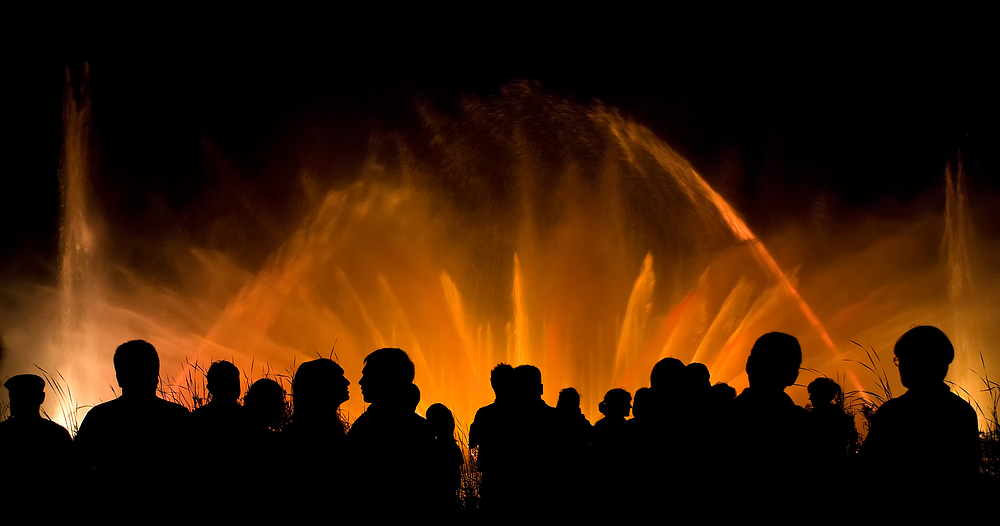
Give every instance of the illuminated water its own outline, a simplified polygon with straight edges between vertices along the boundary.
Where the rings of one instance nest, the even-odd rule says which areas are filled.
[[[847,389],[872,388],[872,375],[843,359],[865,357],[851,340],[875,347],[890,365],[892,341],[913,324],[937,324],[952,336],[960,350],[951,378],[974,391],[976,378],[968,372],[983,351],[993,368],[1000,359],[990,347],[993,281],[976,275],[962,171],[948,172],[946,209],[905,221],[836,226],[821,234],[796,224],[764,245],[734,210],[681,156],[643,127],[600,105],[580,106],[549,95],[528,84],[514,84],[497,98],[464,100],[461,115],[441,115],[428,106],[420,108],[425,138],[384,138],[353,181],[320,193],[301,223],[262,268],[249,269],[233,255],[178,242],[147,249],[148,257],[174,261],[185,277],[181,284],[165,286],[111,260],[103,242],[116,234],[89,191],[89,103],[66,96],[61,266],[58,290],[20,283],[3,291],[18,306],[1,329],[10,355],[3,363],[3,375],[22,373],[32,363],[63,373],[81,404],[113,397],[112,351],[121,341],[146,338],[160,350],[163,375],[176,381],[194,373],[183,363],[230,359],[254,377],[265,369],[282,374],[307,359],[334,354],[352,381],[351,415],[363,410],[357,385],[364,355],[378,347],[395,346],[408,350],[416,365],[423,407],[443,401],[467,424],[476,408],[492,401],[488,371],[498,362],[535,364],[542,370],[547,400],[553,405],[559,389],[574,385],[581,393],[585,412],[594,420],[597,402],[606,390],[620,386],[632,391],[647,384],[649,369],[666,355],[707,364],[714,380],[743,388],[746,355],[755,338],[774,329],[798,336],[804,348],[804,366],[841,379]],[[798,268],[817,251],[826,251],[823,264]],[[805,389],[791,388],[794,399],[806,403]],[[772,257],[771,246],[779,246],[787,261]],[[816,375],[805,370],[798,380],[804,385]]]

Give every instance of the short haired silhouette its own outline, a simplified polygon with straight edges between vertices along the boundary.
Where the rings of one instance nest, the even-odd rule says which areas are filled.
[[[491,386],[494,391],[495,395],[498,400],[504,398],[509,397],[514,388],[514,369],[511,365],[504,363],[500,363],[491,370]]]
[[[210,491],[211,497],[203,502],[205,513],[213,517],[222,517],[240,494],[240,482],[244,477],[247,467],[246,459],[250,448],[250,425],[243,407],[238,402],[240,391],[240,372],[230,361],[217,361],[211,365],[206,374],[207,388],[211,396],[208,403],[194,410],[191,416],[191,425],[204,453],[200,474]]]
[[[362,374],[362,378],[359,382],[365,402],[370,403],[376,403],[380,401],[389,401],[400,396],[400,390],[409,389],[409,385],[413,382],[415,375],[414,365],[405,352],[397,348],[383,348],[370,353],[364,360],[364,368]]]
[[[771,332],[760,337],[753,346],[747,361],[746,370],[751,387],[758,389],[775,390],[781,390],[795,383],[798,376],[802,358],[802,352],[798,340],[793,336],[778,332]]]
[[[434,435],[426,420],[413,411],[420,392],[413,383],[415,372],[413,363],[405,352],[397,348],[383,348],[370,353],[365,359],[360,384],[365,401],[371,405],[353,424],[348,435],[357,477],[358,497],[362,509],[390,511],[393,516],[401,516],[414,510],[431,499],[431,489],[427,483],[433,457]],[[390,510],[384,506],[390,500],[394,503]]]
[[[966,518],[971,510],[959,504],[968,493],[977,475],[980,456],[978,418],[970,404],[951,392],[944,380],[955,352],[949,338],[938,328],[931,326],[918,326],[907,331],[896,342],[894,351],[901,381],[907,390],[902,396],[884,402],[872,417],[868,436],[863,444],[862,453],[869,475],[890,478],[896,482],[888,489],[887,496],[895,503],[918,502],[920,507],[901,507],[893,512],[902,517],[917,517],[929,512],[947,512],[959,519]]]
[[[732,450],[733,454],[732,465],[745,479],[744,491],[738,495],[739,507],[746,515],[756,518],[766,517],[777,506],[791,507],[800,506],[804,496],[802,485],[796,481],[806,448],[805,410],[794,403],[783,390],[796,382],[803,353],[797,339],[785,333],[772,332],[758,338],[751,349],[746,365],[746,371],[750,385],[736,399],[733,406],[734,428]]]
[[[154,346],[144,340],[133,340],[120,345],[115,351],[113,359],[121,396],[92,408],[83,420],[75,440],[75,448],[92,482],[83,486],[96,491],[113,491],[122,511],[132,511],[153,514],[157,503],[176,498],[183,487],[180,478],[184,470],[168,468],[182,464],[186,450],[178,445],[187,443],[191,436],[188,409],[157,397],[159,358]]]
[[[154,392],[159,382],[159,357],[154,347],[149,343],[143,340],[133,340],[120,345],[115,352],[113,358],[117,381],[124,394],[127,391],[137,391],[147,393]]]
[[[486,512],[502,509],[508,497],[507,490],[513,485],[510,481],[509,457],[512,453],[511,442],[514,436],[516,414],[514,368],[507,363],[500,363],[491,370],[490,382],[495,394],[495,401],[477,410],[469,431],[469,447],[475,462],[475,467],[482,475],[479,496],[479,505]]]
[[[206,375],[207,382],[206,387],[211,394],[213,400],[220,399],[234,402],[239,398],[240,392],[240,372],[236,366],[228,361],[217,361],[211,365]]]
[[[685,380],[685,367],[682,361],[675,358],[668,357],[662,359],[655,364],[650,374],[650,387],[653,389],[676,389]]]
[[[45,398],[45,381],[35,374],[21,374],[9,378],[4,384],[9,396],[9,417],[0,423],[0,449],[4,457],[0,463],[3,467],[3,473],[0,477],[0,493],[4,497],[6,518],[16,521],[19,512],[36,513],[43,508],[51,512],[64,512],[62,499],[50,499],[54,484],[64,483],[72,474],[72,440],[68,431],[60,425],[41,417],[40,407]]]

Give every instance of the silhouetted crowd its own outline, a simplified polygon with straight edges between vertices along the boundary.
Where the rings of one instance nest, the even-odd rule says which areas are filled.
[[[576,389],[562,389],[555,408],[543,401],[542,373],[535,366],[498,364],[490,374],[495,401],[477,411],[467,442],[481,479],[475,506],[459,497],[464,455],[455,438],[455,420],[444,404],[430,405],[424,418],[415,412],[420,399],[413,362],[400,348],[380,348],[365,357],[360,386],[367,408],[348,429],[337,409],[350,398],[344,370],[331,359],[303,362],[292,378],[292,414],[287,422],[285,391],[271,378],[254,381],[240,403],[240,372],[230,361],[215,362],[205,374],[211,401],[193,411],[158,397],[159,359],[153,345],[139,339],[119,345],[113,359],[121,396],[91,408],[73,439],[65,428],[39,416],[46,382],[31,373],[12,377],[4,384],[10,393],[10,417],[0,423],[0,467],[5,508],[129,523],[247,521],[326,522],[427,518],[450,522],[462,518],[500,522],[546,519],[586,522],[645,520],[692,522],[753,519],[787,522],[806,519],[832,523],[895,516],[927,519],[946,512],[952,521],[966,516],[977,479],[980,459],[977,413],[943,382],[955,352],[946,334],[932,326],[917,326],[898,339],[893,352],[906,393],[883,404],[871,418],[867,438],[860,444],[853,417],[844,411],[841,386],[826,377],[810,382],[808,408],[798,407],[784,391],[797,380],[803,355],[796,337],[770,332],[755,341],[746,364],[749,386],[740,394],[723,382],[712,386],[706,366],[665,357],[652,368],[648,385],[632,393],[620,388],[608,390],[598,407],[603,417],[592,425],[583,414]]]

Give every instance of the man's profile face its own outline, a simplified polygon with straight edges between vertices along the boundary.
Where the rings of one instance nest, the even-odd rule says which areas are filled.
[[[366,403],[375,403],[381,388],[378,368],[366,363],[362,371],[362,376],[359,381],[359,385],[362,391],[363,399]]]

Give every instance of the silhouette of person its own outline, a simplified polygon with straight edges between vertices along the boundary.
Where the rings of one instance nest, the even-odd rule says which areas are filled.
[[[567,439],[564,447],[576,450],[575,456],[579,457],[583,451],[592,441],[593,427],[582,412],[579,392],[574,388],[570,387],[560,390],[555,411],[559,419],[559,424],[562,429],[559,434]]]
[[[194,431],[202,441],[204,454],[201,466],[202,476],[212,490],[205,503],[207,513],[219,513],[231,506],[231,501],[237,497],[240,490],[238,483],[243,477],[248,449],[248,422],[243,408],[238,401],[240,393],[240,372],[230,361],[218,361],[211,365],[206,375],[210,398],[208,403],[192,412],[191,419]]]
[[[248,432],[248,455],[243,461],[252,468],[244,471],[248,483],[239,485],[243,493],[242,500],[249,502],[268,502],[274,498],[273,481],[283,479],[288,473],[287,467],[282,463],[272,461],[288,454],[283,435],[280,431],[289,420],[291,413],[286,401],[286,394],[282,386],[272,379],[264,378],[256,381],[251,385],[244,397],[244,408],[247,420]],[[263,519],[280,519],[285,510],[266,507],[255,507],[253,513],[249,518],[259,521]],[[302,464],[294,463],[291,472],[293,482],[302,480]],[[340,442],[344,441],[342,432]],[[257,459],[265,460],[258,463]],[[312,453],[304,452],[307,456]]]
[[[490,382],[495,394],[494,402],[478,410],[470,427],[469,436],[469,448],[473,451],[477,470],[482,474],[480,489],[480,507],[484,510],[500,508],[509,497],[503,494],[513,484],[508,480],[512,473],[507,468],[511,465],[507,456],[512,451],[508,444],[513,440],[512,435],[515,428],[515,394],[514,367],[501,362],[491,372]]]
[[[955,518],[962,519],[970,510],[964,503],[977,474],[980,457],[978,421],[976,412],[968,403],[952,392],[944,381],[955,353],[949,338],[938,328],[931,326],[917,326],[904,333],[896,342],[894,352],[901,382],[908,390],[900,397],[884,402],[872,416],[869,433],[863,445],[862,454],[869,475],[893,481],[884,497],[893,504],[904,504],[893,508],[894,515],[914,515],[945,511]]]
[[[805,410],[794,403],[784,390],[797,379],[802,357],[801,347],[795,336],[773,331],[758,338],[751,349],[746,366],[749,385],[734,401],[733,465],[745,481],[744,489],[738,497],[742,504],[738,509],[753,517],[767,516],[778,505],[789,507],[801,502],[802,486],[797,479],[798,470],[803,463],[809,465],[805,457]]]
[[[100,491],[114,495],[114,500],[105,504],[117,507],[118,512],[138,513],[131,519],[140,521],[156,519],[164,502],[178,497],[182,489],[180,476],[185,472],[178,467],[186,463],[190,436],[190,414],[185,407],[156,397],[159,378],[159,357],[154,347],[144,340],[134,340],[122,344],[115,351],[113,359],[121,397],[98,405],[88,412],[74,440],[74,446],[91,482],[82,484],[82,488],[94,490],[93,498],[101,498]]]
[[[514,399],[516,416],[513,424],[509,455],[510,467],[514,475],[511,480],[515,485],[514,490],[516,497],[505,502],[510,512],[517,514],[529,511],[544,514],[551,513],[554,504],[548,493],[548,483],[558,487],[566,487],[568,474],[564,468],[567,463],[566,452],[558,447],[562,439],[559,432],[556,409],[546,404],[542,398],[544,391],[540,369],[531,365],[520,365],[514,369],[515,395]]]
[[[630,453],[632,439],[631,426],[625,418],[630,414],[632,406],[632,395],[624,389],[616,388],[608,391],[599,405],[599,411],[605,416],[594,423],[594,440],[596,451],[596,472],[599,484],[603,488],[595,503],[606,519],[618,514],[622,502],[628,502],[630,488],[624,484],[618,484],[614,481],[629,480],[631,464],[625,460]]]
[[[831,490],[844,484],[849,454],[857,447],[857,433],[853,418],[843,409],[843,392],[839,384],[831,379],[823,377],[813,380],[807,387],[810,400],[806,421],[808,426],[809,438],[808,447],[813,448],[810,456],[815,462],[815,485],[824,485]]]
[[[620,450],[627,440],[627,420],[632,408],[632,396],[626,389],[617,388],[608,391],[599,405],[599,411],[605,416],[594,423],[595,444],[602,449]]]
[[[35,374],[22,374],[11,377],[3,384],[9,395],[9,417],[0,423],[0,451],[5,456],[0,463],[3,467],[3,473],[0,477],[0,492],[3,496],[8,514],[18,510],[37,513],[44,501],[48,510],[53,510],[53,502],[57,510],[62,511],[62,499],[52,499],[53,485],[65,482],[72,473],[72,440],[66,428],[40,416],[40,407],[45,398],[45,381]],[[11,520],[17,517],[7,515]]]
[[[432,492],[430,507],[445,517],[455,517],[456,512],[460,509],[459,490],[461,482],[461,469],[464,464],[464,456],[454,436],[455,424],[452,412],[443,404],[437,403],[427,408],[426,418],[435,437],[433,449],[432,471],[430,475]]]
[[[348,435],[358,479],[358,487],[362,493],[358,498],[363,513],[380,511],[395,516],[411,515],[420,509],[424,509],[431,496],[429,483],[430,462],[433,457],[434,435],[426,420],[414,412],[414,365],[406,353],[398,348],[382,348],[371,353],[365,358],[360,385],[364,399],[370,406],[353,424]]]
[[[560,390],[555,412],[558,424],[559,456],[564,460],[561,469],[565,475],[565,484],[554,489],[555,498],[561,506],[570,510],[586,509],[586,504],[590,501],[589,496],[591,472],[593,441],[593,427],[582,412],[579,392],[574,388],[570,387]],[[569,517],[563,515],[564,519]]]
[[[644,482],[636,488],[635,504],[641,514],[655,513],[663,504],[664,495],[683,503],[677,493],[689,486],[687,472],[690,438],[689,411],[687,397],[688,376],[683,361],[668,356],[657,362],[650,372],[650,387],[643,403],[644,420],[632,426],[635,456],[640,460],[632,463],[633,474],[629,478],[643,478]]]
[[[291,421],[285,430],[287,446],[298,455],[290,470],[292,490],[296,493],[306,513],[318,512],[330,508],[330,497],[337,498],[347,489],[346,480],[350,469],[345,463],[347,441],[344,424],[339,413],[339,406],[349,399],[349,381],[345,376],[343,370],[334,360],[320,358],[300,364],[292,380],[293,413]]]
[[[252,384],[244,398],[244,408],[247,415],[248,424],[252,434],[257,435],[272,436],[281,429],[283,424],[282,420],[287,410],[286,403],[286,394],[282,386],[272,379],[265,378],[256,381]]]

